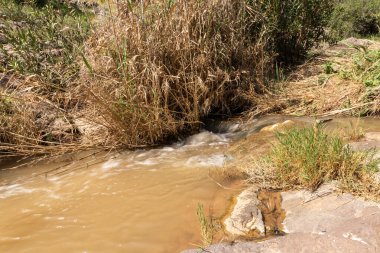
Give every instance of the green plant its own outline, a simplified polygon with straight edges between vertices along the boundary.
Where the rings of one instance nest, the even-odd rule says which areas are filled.
[[[274,146],[270,157],[276,172],[279,181],[283,182],[288,185],[300,185],[314,190],[323,183],[333,180],[338,180],[344,185],[353,184],[361,181],[365,176],[370,166],[371,160],[368,153],[363,153],[355,152],[338,137],[332,137],[326,134],[321,124],[313,127],[298,129],[293,129],[284,133],[277,133],[278,144]]]
[[[210,245],[212,243],[214,231],[213,227],[212,222],[211,220],[207,218],[205,214],[203,205],[198,203],[197,210],[197,214],[200,226],[200,229],[203,242],[202,242],[205,247]]]
[[[305,57],[309,49],[322,39],[324,38],[325,32],[325,28],[328,24],[333,7],[333,2],[324,0],[266,0],[262,1],[254,0],[248,0],[248,2],[254,5],[259,3],[260,7],[258,11],[263,14],[265,21],[265,26],[268,31],[269,37],[277,54],[281,62],[293,62],[299,60],[300,57]]]
[[[48,146],[54,136],[49,133],[49,127],[53,127],[57,116],[64,114],[71,127],[75,125],[72,119],[78,115],[84,115],[105,129],[103,141],[112,147],[133,148],[159,144],[182,135],[187,135],[198,131],[203,121],[210,117],[227,117],[255,107],[259,101],[257,97],[268,90],[267,84],[274,78],[284,79],[282,68],[305,57],[308,50],[323,38],[331,4],[329,0],[245,0],[227,1],[223,0],[209,1],[186,0],[168,1],[155,0],[149,1],[108,1],[109,9],[104,11],[105,15],[96,19],[95,29],[90,25],[91,17],[86,8],[80,8],[71,1],[51,0],[2,0],[0,4],[0,71],[16,77],[20,82],[7,83],[11,87],[5,91],[17,97],[12,105],[12,117],[6,114],[0,123],[4,126],[1,130],[8,141],[6,145],[16,148],[25,145],[21,153],[42,151],[34,145]],[[28,124],[33,132],[33,139],[28,134]],[[27,116],[22,110],[29,108]]]
[[[2,67],[3,71],[15,71],[22,74],[31,75],[38,75],[45,82],[52,87],[59,90],[63,89],[77,77],[79,70],[79,65],[76,58],[89,31],[90,27],[88,14],[75,6],[68,4],[64,1],[52,0],[54,1],[24,1],[2,0],[0,4],[1,13],[0,20],[2,24],[0,28],[0,53],[2,57],[0,64]]]
[[[11,115],[13,113],[12,110],[12,100],[8,97],[4,95],[6,94],[0,94],[0,115]]]
[[[339,77],[346,80],[350,79],[352,76],[352,75],[351,71],[343,69],[339,71]]]
[[[279,66],[277,62],[275,65],[275,75],[274,77],[275,81],[280,82],[284,82],[286,79],[285,72],[284,74],[284,69]]]
[[[335,73],[336,71],[334,70],[332,62],[328,62],[324,64],[323,67],[324,73],[328,75],[331,74]]]
[[[335,0],[335,4],[333,14],[329,26],[329,31],[330,39],[334,41],[340,40],[347,37],[354,36],[368,36],[379,33],[380,17],[380,1],[376,0]]]
[[[318,85],[320,85],[324,87],[327,83],[329,80],[331,76],[326,74],[321,74],[323,75],[319,75],[317,81]]]
[[[50,1],[40,0],[1,0],[0,5],[0,72],[2,88],[0,92],[0,156],[32,155],[36,154],[59,153],[79,148],[81,144],[73,145],[78,139],[78,132],[74,127],[66,134],[65,130],[52,132],[57,129],[57,118],[62,116],[69,125],[73,125],[72,117],[69,113],[76,111],[76,107],[82,97],[73,95],[78,79],[80,67],[78,56],[82,49],[83,43],[90,31],[90,15],[87,8],[80,8],[76,5],[67,1],[54,0]],[[68,136],[64,140],[63,136]]]
[[[375,87],[380,85],[380,50],[366,50],[358,53],[353,57],[354,61],[354,70],[353,68],[355,78],[363,82],[366,87]]]

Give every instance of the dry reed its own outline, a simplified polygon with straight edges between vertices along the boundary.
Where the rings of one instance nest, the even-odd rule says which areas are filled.
[[[110,130],[110,134],[116,142],[128,147],[156,144],[178,134],[189,133],[199,130],[203,118],[211,114],[226,115],[243,111],[253,106],[255,93],[265,90],[265,79],[270,68],[272,55],[266,49],[265,29],[262,18],[244,1],[188,1],[180,0],[173,4],[164,4],[160,1],[155,1],[140,8],[136,6],[119,7],[117,12],[107,20],[105,25],[99,27],[87,44],[88,52],[85,59],[87,70],[83,75],[84,86],[95,110],[99,113],[97,118]]]

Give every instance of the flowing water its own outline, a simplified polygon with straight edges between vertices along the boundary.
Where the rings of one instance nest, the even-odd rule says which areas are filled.
[[[227,210],[232,196],[237,194],[244,187],[237,182],[222,186],[209,176],[209,169],[220,168],[227,162],[239,163],[238,155],[234,155],[233,147],[243,147],[248,141],[254,149],[249,152],[266,151],[269,142],[273,137],[273,132],[266,133],[258,131],[268,125],[284,121],[290,117],[276,116],[268,117],[243,124],[236,122],[223,123],[208,130],[217,130],[222,133],[203,132],[171,146],[156,149],[107,154],[99,152],[77,154],[50,161],[40,161],[30,165],[12,169],[14,162],[3,163],[0,172],[0,252],[116,252],[151,253],[177,252],[201,244],[200,229],[196,211],[199,203],[203,204],[207,213],[211,213],[213,217],[222,217]],[[371,131],[380,131],[380,120],[376,119],[361,120],[360,124]],[[350,127],[349,119],[338,119],[329,123],[331,129]],[[313,119],[291,117],[298,125],[311,124]]]

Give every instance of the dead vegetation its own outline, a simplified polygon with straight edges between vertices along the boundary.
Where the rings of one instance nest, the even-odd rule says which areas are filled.
[[[88,94],[95,119],[107,128],[111,142],[117,145],[130,148],[152,145],[180,135],[198,131],[204,119],[211,115],[228,116],[245,111],[258,105],[259,99],[267,90],[266,84],[273,73],[274,63],[278,60],[287,58],[289,62],[303,56],[312,45],[321,38],[329,4],[326,0],[308,5],[299,3],[299,10],[290,3],[283,4],[279,1],[231,1],[217,0],[204,2],[190,1],[178,1],[174,2],[154,1],[143,4],[119,4],[111,15],[104,20],[105,24],[98,27],[86,44],[86,52],[84,62],[85,70],[82,76],[84,92]],[[319,12],[308,23],[303,21],[302,16],[313,11]],[[299,33],[300,26],[307,33]],[[281,44],[278,38],[283,38]]]
[[[271,96],[260,104],[260,110],[251,112],[251,117],[258,115],[263,110],[271,112],[301,116],[305,115],[324,116],[344,115],[361,116],[376,115],[379,111],[380,102],[379,87],[376,83],[378,62],[376,57],[380,47],[379,43],[371,40],[350,38],[332,46],[326,45],[320,49],[315,50],[313,56],[307,61],[292,71],[281,83],[276,85]]]
[[[54,154],[63,153],[70,151],[86,149],[90,146],[77,144],[80,137],[79,131],[73,120],[72,116],[65,110],[59,107],[43,94],[33,93],[29,91],[33,86],[40,87],[39,80],[32,77],[26,79],[20,76],[9,76],[9,81],[12,85],[5,84],[6,89],[0,90],[0,156],[20,156],[37,155],[50,153]]]
[[[197,131],[201,125],[202,118],[211,113],[225,115],[243,111],[255,105],[254,99],[257,92],[265,89],[264,79],[268,74],[272,56],[268,49],[266,31],[261,26],[262,18],[255,14],[254,9],[242,1],[212,1],[208,2],[178,1],[172,5],[158,2],[146,5],[142,14],[137,6],[119,6],[118,12],[108,19],[87,42],[86,64],[89,71],[82,78],[87,92],[98,119],[107,127],[114,142],[127,147],[136,147],[158,143],[172,136]],[[249,34],[253,27],[257,27],[257,31]]]

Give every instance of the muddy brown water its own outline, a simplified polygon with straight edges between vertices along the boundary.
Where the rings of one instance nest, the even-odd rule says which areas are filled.
[[[44,161],[11,170],[15,164],[11,162],[0,166],[0,252],[116,252],[151,253],[178,252],[187,248],[193,248],[201,244],[200,231],[196,210],[198,203],[203,204],[207,213],[211,213],[215,217],[223,217],[232,197],[239,193],[243,186],[237,183],[219,186],[209,175],[209,169],[221,168],[226,162],[239,163],[239,159],[235,159],[231,147],[244,146],[247,141],[257,143],[253,147],[264,150],[268,148],[267,142],[273,139],[273,133],[261,134],[257,132],[265,126],[290,119],[300,125],[313,123],[313,119],[278,116],[273,116],[243,124],[234,121],[224,125],[223,133],[203,132],[171,146],[157,149],[107,154],[101,153],[83,153],[60,160]],[[277,199],[277,195],[269,197],[261,194],[261,198],[273,201],[265,202],[268,212],[267,221],[273,223],[272,227],[280,226],[283,215]],[[380,131],[380,120],[371,118],[360,120],[360,126],[369,131]],[[350,118],[333,120],[328,126],[332,129],[350,127],[349,121],[354,121]]]

